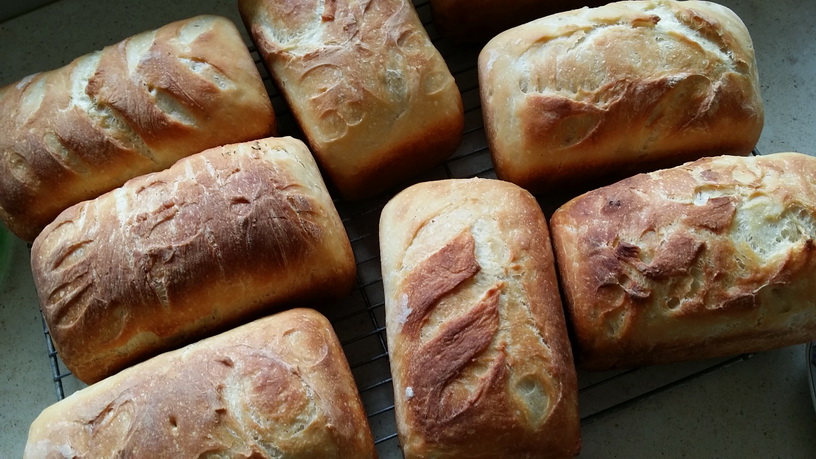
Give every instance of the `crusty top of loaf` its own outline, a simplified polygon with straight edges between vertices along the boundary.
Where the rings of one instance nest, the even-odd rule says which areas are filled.
[[[170,353],[164,354],[82,390],[44,410],[31,426],[25,457],[197,457],[375,457],[373,441],[348,364],[328,321],[314,310],[296,309],[265,318]]]
[[[564,457],[576,454],[579,448],[577,389],[545,219],[534,198],[521,188],[503,181],[473,179],[428,182],[410,187],[390,201],[383,211],[380,230],[389,350],[395,389],[395,402],[402,447],[409,457],[526,457]]]
[[[813,276],[816,266],[816,158],[796,153],[783,153],[757,157],[710,157],[678,167],[636,176],[575,198],[554,213],[551,224],[560,272],[577,339],[579,360],[587,367],[606,368],[732,354],[802,342],[816,336],[816,281]]]
[[[301,141],[291,138],[270,138],[215,148],[183,159],[167,170],[134,178],[118,189],[67,209],[37,237],[32,247],[32,268],[40,302],[55,344],[67,366],[83,381],[94,381],[151,352],[168,348],[257,312],[264,307],[278,306],[306,297],[346,294],[354,281],[354,261],[348,238],[310,152]]]
[[[606,95],[598,90],[610,82],[610,77],[636,79],[646,75],[674,75],[677,69],[706,74],[716,78],[729,71],[748,72],[754,59],[751,38],[745,26],[735,13],[724,6],[704,1],[679,2],[664,0],[616,2],[599,8],[589,8],[552,15],[499,35],[488,50],[503,45],[521,51],[511,69],[520,79],[515,81],[522,92],[554,94],[564,94],[577,101],[591,101],[600,106],[612,102],[608,99],[598,99],[598,95]],[[488,51],[486,71],[492,68],[491,55]]]
[[[136,35],[97,52],[80,57],[62,68],[30,76],[0,91],[0,216],[19,237],[30,240],[63,209],[80,201],[93,198],[120,185],[130,178],[168,167],[180,158],[215,146],[267,136],[274,130],[275,118],[263,83],[241,36],[233,23],[224,17],[199,16]]]
[[[675,165],[712,154],[748,154],[756,143],[765,119],[753,46],[748,30],[736,14],[724,6],[708,2],[656,0],[619,2],[596,8],[586,8],[548,16],[499,34],[484,47],[479,59],[480,82],[488,136],[500,178],[505,178],[538,191],[550,184],[595,178],[612,167],[640,173],[656,165]]]
[[[446,63],[431,42],[411,3],[406,0],[345,0],[335,1],[313,0],[240,0],[239,5],[242,16],[269,68],[291,106],[318,160],[344,195],[356,197],[382,188],[380,174],[394,179],[441,161],[453,152],[460,140],[463,123],[461,96]]]

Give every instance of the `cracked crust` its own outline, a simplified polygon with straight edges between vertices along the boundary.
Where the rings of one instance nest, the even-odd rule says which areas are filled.
[[[502,33],[486,45],[479,56],[479,75],[486,134],[499,178],[512,181],[536,193],[555,191],[564,185],[584,191],[633,174],[717,154],[748,155],[755,146],[765,120],[753,46],[747,28],[732,11],[715,3],[659,0],[612,3],[602,7],[565,12],[545,17]]]
[[[388,341],[395,395],[395,407],[400,441],[406,457],[561,457],[576,455],[580,446],[576,379],[556,279],[546,223],[535,199],[526,191],[510,183],[493,180],[473,179],[430,182],[412,186],[392,199],[383,210],[380,225],[380,239]]]
[[[160,355],[82,390],[48,408],[31,424],[24,458],[56,457],[255,457],[262,458],[293,457],[376,457],[369,426],[347,362],[328,321],[315,310],[295,309],[264,318],[173,352]]]
[[[600,370],[755,352],[816,339],[816,245],[816,158],[796,153],[781,153],[758,157],[709,157],[678,167],[636,176],[577,197],[554,212],[551,225],[562,284],[575,337],[576,361],[585,368]]]
[[[428,37],[411,3],[406,0],[240,0],[239,7],[242,18],[269,70],[287,100],[323,170],[345,198],[361,198],[394,187],[447,158],[460,144],[464,120],[461,96],[447,65]]]
[[[264,310],[319,295],[336,296],[347,293],[354,281],[354,262],[348,238],[314,162],[303,142],[290,138],[271,138],[212,149],[181,160],[168,170],[136,178],[116,190],[65,210],[35,241],[32,248],[32,269],[42,308],[57,349],[68,368],[82,381],[93,382],[145,357],[173,347]]]
[[[238,30],[228,19],[214,16],[198,16],[137,35],[97,52],[80,57],[63,68],[33,75],[0,91],[0,218],[19,237],[30,241],[63,210],[72,205],[95,197],[121,185],[130,178],[167,168],[180,158],[216,146],[268,136],[275,130],[275,118],[263,82]]]

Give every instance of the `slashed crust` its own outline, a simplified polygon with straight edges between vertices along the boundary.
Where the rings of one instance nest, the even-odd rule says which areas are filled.
[[[385,206],[379,226],[389,348],[394,384],[396,413],[401,444],[406,457],[562,457],[576,454],[580,448],[576,379],[557,287],[547,227],[542,212],[530,194],[515,185],[495,180],[472,179],[430,182],[412,186],[395,197]]]
[[[270,138],[215,148],[183,159],[169,169],[133,179],[120,188],[67,209],[37,237],[32,247],[32,268],[41,306],[56,346],[64,362],[79,379],[90,383],[159,351],[168,349],[272,308],[308,298],[345,295],[352,287],[355,275],[354,259],[346,232],[309,151],[301,141],[291,138]]]
[[[583,366],[594,369],[637,366],[758,351],[807,341],[816,337],[816,295],[814,240],[816,236],[816,159],[799,153],[781,153],[758,157],[708,157],[679,167],[638,175],[571,200],[553,214],[551,225],[561,279],[576,340],[576,360]]]

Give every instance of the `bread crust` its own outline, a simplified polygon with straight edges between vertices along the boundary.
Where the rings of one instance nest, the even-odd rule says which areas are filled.
[[[577,362],[584,368],[597,370],[648,365],[753,352],[791,345],[816,339],[816,250],[816,158],[796,153],[781,153],[758,157],[722,156],[702,159],[679,167],[639,175],[580,196],[557,210],[550,221],[561,281],[573,330]]]
[[[765,119],[753,46],[749,33],[737,15],[725,7],[710,2],[661,0],[621,2],[551,15],[499,34],[485,46],[479,57],[479,75],[486,134],[498,177],[518,184],[536,193],[545,193],[567,185],[585,191],[637,173],[678,165],[701,157],[721,154],[748,155],[756,145]]]
[[[132,177],[167,168],[180,158],[215,146],[265,137],[275,132],[275,120],[270,101],[257,69],[235,25],[225,17],[199,16],[137,35],[97,52],[80,57],[62,68],[33,75],[0,90],[0,218],[20,238],[30,241],[65,208],[118,187]]]
[[[167,170],[133,179],[120,188],[67,209],[37,237],[32,247],[31,264],[40,303],[55,345],[67,367],[82,381],[93,382],[160,351],[170,349],[274,308],[316,297],[347,295],[355,281],[355,264],[348,237],[306,145],[294,138],[269,138],[215,148],[183,159]]]
[[[464,119],[461,97],[455,82],[445,62],[428,37],[411,3],[405,0],[283,0],[240,0],[239,7],[243,20],[275,81],[288,102],[322,168],[341,194],[348,199],[367,197],[401,184],[416,174],[441,162],[453,153],[461,141]]]
[[[409,187],[390,201],[382,211],[380,234],[388,343],[393,378],[397,427],[405,457],[566,457],[576,455],[580,448],[580,426],[577,407],[577,384],[557,284],[546,221],[534,198],[526,191],[510,183],[495,180],[473,179],[427,182]]]
[[[178,350],[160,355],[86,388],[45,409],[31,425],[24,457],[326,457],[371,458],[376,456],[369,426],[346,359],[327,319],[313,309],[295,309],[264,318]]]

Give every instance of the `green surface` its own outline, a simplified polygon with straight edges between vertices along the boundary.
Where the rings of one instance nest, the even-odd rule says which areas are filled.
[[[0,226],[0,283],[4,283],[8,272],[12,256],[12,250],[13,246],[12,241],[13,237],[6,228]]]

